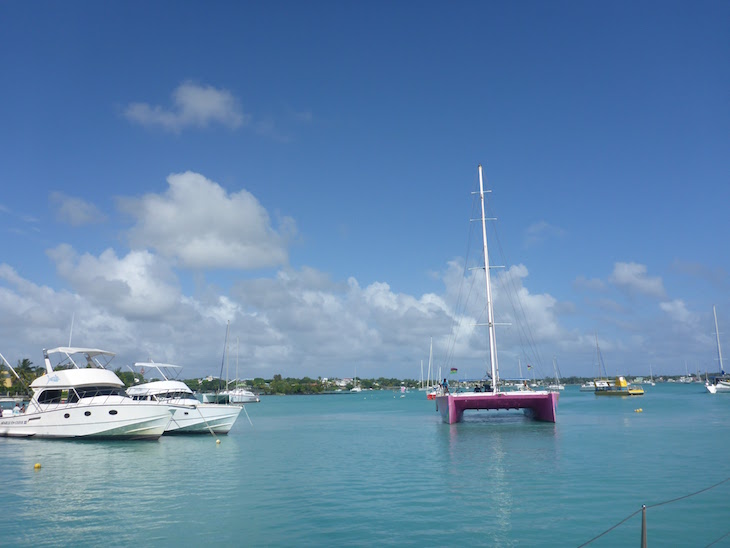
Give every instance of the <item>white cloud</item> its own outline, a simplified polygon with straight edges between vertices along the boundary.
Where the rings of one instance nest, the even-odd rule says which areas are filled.
[[[80,256],[66,243],[48,251],[48,255],[55,261],[59,273],[76,289],[97,305],[120,314],[128,318],[155,317],[169,312],[181,301],[176,279],[167,265],[147,251],[133,251],[123,258],[118,258],[113,250],[107,249],[98,258],[87,253]]]
[[[59,221],[67,223],[73,226],[79,226],[97,223],[104,221],[106,217],[95,205],[82,199],[68,196],[60,192],[52,192],[49,197],[51,202],[56,208],[56,217]]]
[[[247,122],[249,117],[243,114],[237,100],[230,92],[224,89],[217,89],[211,86],[201,86],[188,81],[178,86],[173,93],[173,107],[168,109],[158,106],[152,106],[146,103],[132,103],[125,110],[124,115],[131,121],[150,127],[157,127],[174,132],[179,132],[188,127],[206,127],[215,121],[234,130]]]
[[[666,313],[675,321],[683,324],[696,325],[699,319],[697,315],[689,311],[686,307],[686,305],[682,299],[677,299],[667,302],[661,302],[659,305],[660,309]]]
[[[602,280],[595,278],[588,279],[583,276],[577,276],[573,283],[573,287],[578,290],[585,290],[590,291],[601,292],[605,290],[605,284]]]
[[[527,339],[532,338],[535,343],[555,340],[562,332],[555,311],[557,300],[549,294],[532,294],[524,285],[523,280],[528,277],[528,270],[523,264],[513,266],[498,276],[495,285],[496,293],[494,297],[495,304],[514,326],[514,330],[523,330],[523,336]],[[525,340],[522,344],[529,344],[529,340]],[[497,318],[496,321],[504,321]]]
[[[662,298],[665,294],[662,279],[659,277],[647,277],[647,266],[635,263],[624,263],[620,262],[615,263],[613,272],[609,279],[615,285],[630,292],[636,292],[647,295]]]
[[[286,239],[295,232],[294,220],[286,218],[282,221],[279,232],[272,228],[269,215],[253,195],[244,190],[229,195],[221,186],[197,173],[187,172],[168,176],[169,189],[163,194],[148,194],[139,199],[125,199],[120,202],[122,208],[137,219],[137,223],[129,232],[130,243],[136,248],[155,248],[162,256],[175,258],[183,266],[194,268],[227,268],[252,269],[282,265],[288,261]]]
[[[534,223],[525,229],[525,244],[528,246],[534,245],[542,242],[550,238],[563,237],[567,232],[563,229],[552,225],[544,221],[538,221],[540,222]]]

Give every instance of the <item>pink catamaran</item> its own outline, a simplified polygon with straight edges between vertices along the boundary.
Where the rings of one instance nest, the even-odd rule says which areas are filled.
[[[501,391],[498,367],[494,317],[487,240],[482,166],[479,164],[479,188],[481,203],[481,217],[486,287],[490,357],[491,383],[485,392],[476,392],[442,393],[436,397],[436,407],[445,423],[452,424],[461,421],[466,410],[480,410],[521,409],[528,415],[537,420],[555,423],[559,392],[525,390]]]

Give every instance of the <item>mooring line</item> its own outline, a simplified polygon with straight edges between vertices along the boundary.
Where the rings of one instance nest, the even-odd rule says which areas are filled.
[[[646,506],[646,509],[654,508],[692,497],[715,488],[729,481],[730,481],[730,476],[721,481],[708,487],[704,488],[700,490],[683,496]],[[634,516],[643,510],[641,508],[625,518],[597,536],[582,544],[578,548],[586,546],[621,525]],[[708,545],[709,547],[730,535],[730,531],[728,532]]]

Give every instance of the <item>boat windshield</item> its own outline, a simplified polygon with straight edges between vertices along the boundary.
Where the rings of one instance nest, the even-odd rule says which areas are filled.
[[[188,392],[182,391],[166,391],[168,392],[155,393],[133,394],[132,398],[139,401],[166,401],[175,399],[176,400],[194,400],[198,403],[194,396]]]
[[[56,404],[65,403],[74,403],[83,398],[89,398],[97,396],[109,396],[114,395],[126,397],[127,395],[123,388],[111,386],[88,386],[66,389],[45,389],[39,394],[37,399],[39,403],[52,403]]]
[[[157,394],[157,399],[163,401],[161,400],[176,399],[195,399],[190,393],[183,391],[168,391],[168,392]]]
[[[114,395],[128,397],[123,387],[107,386],[86,386],[84,387],[77,387],[75,390],[79,398],[89,398],[97,396],[109,396]]]

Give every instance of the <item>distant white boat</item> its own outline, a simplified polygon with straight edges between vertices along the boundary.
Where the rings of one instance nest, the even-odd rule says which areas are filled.
[[[236,387],[236,388],[229,390],[223,392],[223,394],[228,396],[228,401],[233,404],[237,404],[256,403],[260,402],[260,397],[248,389],[241,387]]]
[[[362,387],[358,384],[356,372],[355,373],[354,382],[354,386],[350,390],[351,393],[358,393],[362,392]]]
[[[236,358],[236,383],[233,389],[227,389],[220,394],[227,396],[227,403],[237,404],[256,403],[260,402],[259,396],[246,388],[238,384],[239,348],[237,337]]]
[[[650,380],[643,380],[644,385],[645,384],[648,384],[652,386],[655,386],[656,383],[654,382],[653,377],[653,373],[651,363],[650,366]]]
[[[553,364],[556,382],[548,385],[546,390],[552,391],[563,390],[565,389],[565,385],[559,382],[560,375],[557,366],[556,358],[554,356],[553,360]]]
[[[730,392],[730,376],[725,374],[721,349],[717,319],[715,306],[713,304],[713,311],[715,326],[717,349],[721,375],[714,377],[711,381],[707,381],[705,385],[708,392],[713,394],[718,393]]]

